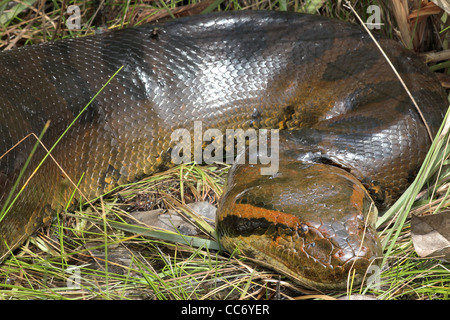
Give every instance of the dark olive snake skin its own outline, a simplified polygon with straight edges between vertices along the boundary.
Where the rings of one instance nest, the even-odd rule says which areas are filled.
[[[381,252],[373,225],[376,210],[373,203],[382,208],[392,203],[414,178],[431,143],[423,122],[397,78],[364,30],[357,26],[317,16],[274,12],[240,12],[196,16],[163,23],[105,33],[78,39],[64,40],[0,53],[0,173],[0,208],[4,206],[15,182],[36,140],[30,137],[11,150],[13,146],[29,133],[39,134],[49,119],[50,125],[41,141],[50,148],[90,100],[119,68],[124,67],[72,126],[53,150],[51,154],[87,198],[92,199],[109,191],[116,186],[134,181],[171,165],[171,133],[178,128],[193,129],[195,120],[201,120],[204,129],[251,128],[273,128],[292,129],[280,134],[280,168],[276,174],[265,176],[258,174],[260,165],[236,165],[231,170],[227,189],[218,212],[217,229],[223,246],[230,251],[237,246],[247,255],[288,275],[307,286],[321,289],[342,287],[350,270],[354,268],[359,278]],[[75,188],[52,160],[48,157],[0,222],[0,256],[2,260],[65,205]],[[419,59],[393,41],[379,40],[382,46],[410,89],[434,135],[442,120],[447,104],[439,84]],[[13,196],[28,179],[46,152],[38,147]],[[73,199],[81,199],[77,191]]]

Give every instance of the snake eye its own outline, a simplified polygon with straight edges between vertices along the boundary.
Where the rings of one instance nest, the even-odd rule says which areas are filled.
[[[300,228],[301,228],[302,232],[305,233],[307,232],[309,228],[308,227],[306,224],[302,224]]]

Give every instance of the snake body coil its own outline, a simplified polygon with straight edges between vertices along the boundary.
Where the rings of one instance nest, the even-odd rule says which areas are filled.
[[[265,177],[258,174],[259,165],[237,165],[231,171],[226,193],[219,210],[217,229],[225,247],[230,250],[238,245],[246,253],[311,287],[329,288],[342,286],[349,269],[355,268],[359,277],[380,251],[373,225],[374,213],[373,201],[379,208],[390,205],[412,181],[430,145],[424,124],[396,76],[364,30],[356,26],[316,16],[273,12],[240,12],[199,16],[100,34],[79,39],[64,40],[0,53],[0,155],[6,154],[0,159],[0,207],[12,205],[0,223],[0,255],[2,259],[66,204],[75,190],[73,185],[55,164],[59,164],[87,198],[92,199],[114,188],[153,173],[169,165],[173,146],[169,136],[176,129],[183,128],[192,131],[196,120],[201,120],[204,128],[216,128],[223,131],[229,128],[279,128],[294,129],[280,135],[280,170],[275,174]],[[392,41],[380,40],[382,46],[414,96],[434,134],[442,121],[447,101],[438,83],[419,59]],[[112,75],[123,65],[121,70],[68,130],[33,176],[33,172],[47,152],[41,146],[37,148],[15,191],[11,191],[36,141],[30,137],[10,149],[29,133],[40,133],[49,119],[51,124],[41,140],[46,147],[51,147]],[[26,187],[17,199],[13,200],[24,183]],[[73,199],[80,199],[77,191]]]

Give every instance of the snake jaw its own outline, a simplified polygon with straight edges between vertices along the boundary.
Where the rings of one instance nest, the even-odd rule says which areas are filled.
[[[356,250],[349,243],[344,247],[337,247],[335,239],[322,237],[317,229],[309,228],[308,233],[313,236],[316,240],[305,240],[305,235],[299,236],[280,229],[260,235],[255,234],[248,236],[241,235],[233,237],[223,234],[221,236],[221,242],[225,248],[231,252],[237,248],[237,252],[244,255],[269,268],[274,269],[289,277],[301,285],[315,290],[330,290],[346,288],[349,276],[353,277],[353,284],[361,283],[368,269],[373,263],[377,263],[377,259],[381,254],[376,234],[367,233],[361,244]]]

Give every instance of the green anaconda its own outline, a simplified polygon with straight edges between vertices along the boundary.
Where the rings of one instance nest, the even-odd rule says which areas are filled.
[[[193,130],[195,121],[200,121],[204,129],[285,129],[279,133],[279,169],[269,175],[261,175],[259,164],[240,164],[233,167],[218,211],[217,228],[223,246],[231,252],[238,245],[241,252],[294,278],[307,286],[321,288],[342,288],[350,269],[354,268],[359,279],[381,251],[374,228],[375,206],[388,207],[413,180],[431,143],[424,123],[398,79],[365,31],[357,26],[317,16],[274,12],[239,12],[203,15],[99,34],[93,36],[30,46],[0,53],[0,197],[0,207],[9,208],[0,225],[0,255],[2,260],[66,204],[74,191],[73,181],[87,198],[92,199],[116,187],[155,173],[170,165],[174,142],[170,138],[175,129]],[[393,41],[379,39],[380,43],[417,101],[433,134],[441,124],[447,103],[440,85],[417,57]],[[50,148],[113,74],[122,67],[118,73],[68,130],[36,172],[35,168],[47,153],[42,146],[38,146],[16,189],[12,189],[37,140],[31,137],[15,145],[29,133],[40,133],[49,120],[49,126],[42,139],[44,146]],[[77,190],[72,199],[81,198]]]

